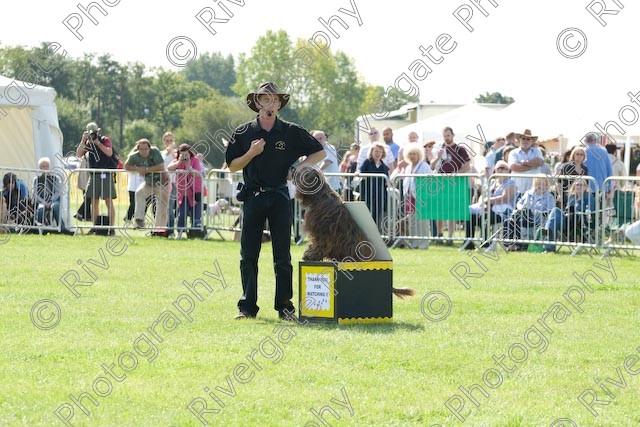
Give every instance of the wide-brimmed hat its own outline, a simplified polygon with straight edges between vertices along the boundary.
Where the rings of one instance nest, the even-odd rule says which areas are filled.
[[[264,94],[272,94],[279,95],[281,105],[280,108],[281,109],[289,102],[290,94],[285,93],[281,92],[277,85],[271,82],[267,82],[260,85],[257,91],[249,93],[247,96],[247,104],[253,111],[258,112],[257,101],[259,95]]]
[[[527,137],[531,138],[534,142],[538,139],[538,136],[532,136],[532,133],[530,129],[525,129],[523,133],[515,133],[516,137],[519,139],[523,137]]]
[[[436,141],[432,140],[427,140],[429,141],[424,142],[423,147],[431,146],[435,145]]]

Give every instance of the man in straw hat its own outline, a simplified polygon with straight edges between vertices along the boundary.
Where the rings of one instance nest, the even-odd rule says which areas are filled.
[[[258,262],[265,220],[268,220],[272,243],[276,286],[274,307],[281,319],[291,320],[294,315],[292,280],[293,271],[290,252],[290,233],[291,221],[290,200],[286,181],[297,172],[292,166],[300,156],[307,156],[297,167],[318,164],[325,156],[322,145],[300,126],[279,119],[276,114],[288,103],[290,95],[281,92],[275,83],[261,84],[257,91],[247,94],[247,105],[258,114],[256,119],[242,125],[234,131],[226,151],[226,161],[232,173],[243,169],[244,187],[237,196],[244,201],[241,243],[241,258],[240,265],[243,294],[238,303],[239,313],[235,319],[254,318],[258,312],[257,295]]]
[[[524,174],[531,175],[541,173],[540,167],[543,162],[543,155],[539,148],[533,146],[534,142],[539,138],[536,136],[532,136],[531,130],[527,129],[522,133],[515,133],[520,143],[520,147],[511,151],[508,157],[509,166],[512,172],[518,174]],[[533,180],[532,178],[515,178],[517,191],[522,194],[531,188]]]

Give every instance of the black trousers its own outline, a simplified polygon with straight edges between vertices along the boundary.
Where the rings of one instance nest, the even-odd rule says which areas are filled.
[[[274,309],[280,311],[285,309],[294,310],[291,300],[293,296],[292,281],[293,268],[291,263],[290,246],[291,214],[289,192],[286,188],[274,192],[250,193],[244,203],[241,242],[241,257],[240,266],[243,294],[238,303],[238,310],[254,315],[260,310],[257,304],[258,292],[258,260],[261,248],[264,224],[268,220],[271,236],[276,286]]]

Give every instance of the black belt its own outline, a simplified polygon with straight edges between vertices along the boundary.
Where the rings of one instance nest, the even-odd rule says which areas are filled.
[[[287,188],[287,184],[283,184],[283,185],[272,187],[261,186],[250,189],[250,191],[255,192],[274,192]]]

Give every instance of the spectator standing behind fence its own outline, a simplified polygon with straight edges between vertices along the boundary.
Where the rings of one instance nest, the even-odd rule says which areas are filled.
[[[506,142],[505,138],[501,137],[497,137],[495,141],[490,145],[488,150],[485,154],[485,178],[488,178],[491,174],[495,167],[496,162],[497,162],[496,158],[496,154],[497,150],[499,150],[504,146]]]
[[[533,177],[532,188],[526,191],[518,201],[516,205],[516,209],[512,214],[509,219],[504,222],[503,233],[503,238],[511,244],[506,247],[507,251],[517,251],[525,249],[528,246],[517,242],[524,236],[523,229],[527,232],[527,237],[532,237],[530,232],[533,232],[545,222],[549,213],[555,206],[555,200],[553,196],[549,191],[549,183],[547,177]]]
[[[126,216],[124,218],[124,222],[129,222],[134,218],[135,208],[135,192],[138,187],[144,182],[144,177],[136,172],[127,172],[128,178],[128,184],[129,204]],[[151,202],[148,198],[147,204]]]
[[[512,172],[518,174],[524,174],[531,175],[541,173],[541,166],[543,162],[543,156],[539,148],[532,146],[538,137],[532,135],[531,130],[527,129],[522,133],[515,133],[520,142],[520,147],[515,149],[508,154],[508,163]],[[523,193],[532,187],[533,178],[515,178],[517,189],[519,193]]]
[[[386,180],[382,177],[362,177],[360,188],[360,200],[365,202],[371,213],[374,221],[380,231],[382,228],[382,223],[387,206],[387,195]],[[384,163],[383,159],[386,155],[386,147],[379,143],[375,143],[370,147],[369,156],[361,165],[359,172],[363,174],[383,174],[389,177],[389,167]]]
[[[50,167],[51,163],[49,157],[43,157],[38,162],[38,167],[41,171],[40,175],[35,177],[33,181],[33,191],[36,207],[36,225],[45,225],[46,213],[51,212],[52,220],[59,224],[63,233],[70,233],[60,216],[60,199],[62,192],[62,181],[61,177],[50,172]]]
[[[166,230],[164,230],[167,225],[168,207],[170,193],[169,178],[165,172],[164,160],[159,149],[155,147],[151,147],[150,140],[142,138],[136,142],[135,149],[128,157],[125,163],[125,170],[136,172],[144,177],[144,182],[136,189],[135,198],[135,223],[134,228],[143,228],[145,225],[144,219],[145,207],[145,200],[151,196],[155,196],[156,200],[155,226],[156,228],[154,235],[166,236]]]
[[[176,158],[176,148],[174,135],[170,132],[165,132],[162,137],[163,144],[165,148],[162,152],[165,167],[168,171],[168,167]],[[170,185],[171,187],[168,211],[168,232],[171,233],[173,232],[176,211],[177,195],[175,181],[175,174],[169,174]]]
[[[408,223],[410,227],[409,231],[411,235],[416,236],[427,237],[429,226],[429,221],[420,218],[419,207],[423,205],[417,202],[419,195],[416,181],[417,177],[404,177],[402,186],[403,196],[403,213],[408,217]],[[425,175],[433,173],[430,167],[423,159],[423,149],[416,143],[406,147],[403,153],[405,157],[404,160],[405,167],[398,173],[410,175]],[[428,246],[428,242],[425,238],[412,240],[411,248],[416,249],[426,249]]]
[[[455,135],[451,127],[444,127],[443,132],[444,145],[438,148],[435,157],[432,161],[431,168],[439,174],[443,174],[452,175],[469,173],[471,169],[471,159],[466,149],[462,146],[455,143],[454,138]],[[455,222],[450,220],[448,222],[448,239],[445,244],[448,246],[453,246],[453,237]],[[449,192],[456,184],[450,180],[445,180],[440,190]],[[437,221],[437,236],[442,238],[444,221]]]
[[[113,153],[112,143],[109,137],[101,135],[100,130],[101,130],[95,122],[87,123],[85,132],[83,133],[81,141],[76,151],[76,156],[81,157],[88,153],[89,169],[107,169],[111,168],[111,157]],[[87,187],[87,198],[91,199],[91,214],[92,224],[96,225],[96,221],[99,211],[99,200],[103,199],[107,207],[109,220],[109,225],[115,225],[115,209],[113,200],[117,198],[113,173],[107,172],[90,172]],[[108,233],[113,236],[114,232],[112,228]],[[96,230],[92,229],[88,234],[94,234]]]
[[[202,188],[201,163],[189,144],[181,144],[178,150],[177,157],[168,166],[168,171],[177,171],[175,181],[177,193],[178,218],[177,225],[178,232],[176,239],[182,239],[182,232],[186,230],[186,218],[190,216],[191,228],[199,228],[201,225],[202,203]]]
[[[88,221],[92,218],[91,211],[91,199],[88,197],[87,188],[89,177],[89,173],[83,170],[77,173],[77,188],[82,191],[83,197],[83,202],[74,216],[77,220],[82,221]],[[85,155],[79,158],[80,160],[79,169],[88,169],[89,165],[86,153]]]
[[[496,150],[494,161],[503,160],[507,162],[508,161],[504,153],[506,149],[512,150],[519,147],[515,132],[509,132],[505,138],[505,144],[500,148]]]
[[[489,225],[499,224],[503,223],[505,219],[509,217],[515,208],[515,202],[517,193],[515,180],[507,176],[497,176],[492,179],[488,194],[488,196],[483,196],[475,203],[469,206],[471,216],[470,220],[466,225],[466,240],[460,249],[465,250],[475,249],[475,246],[472,240],[476,227],[480,225],[483,233],[482,238],[484,246],[488,246],[486,231],[486,227],[483,226],[486,210],[490,208],[489,215]],[[509,174],[510,170],[508,164],[502,160],[498,160],[494,166],[493,173],[498,174]]]
[[[384,128],[382,133],[384,142],[386,145],[386,149],[392,153],[394,159],[392,170],[396,168],[398,163],[398,159],[400,146],[393,141],[393,130],[389,127]]]
[[[414,144],[418,145],[419,139],[419,135],[413,131],[409,133],[407,143],[403,146],[399,148],[398,153],[396,160],[396,169],[405,170],[407,163],[406,157],[404,151],[410,147]],[[422,158],[426,160],[423,153]]]
[[[585,137],[586,149],[586,158],[585,165],[589,171],[589,175],[595,179],[590,182],[591,190],[595,192],[596,190],[610,192],[610,186],[603,188],[604,181],[609,177],[613,175],[613,172],[607,151],[602,146],[598,145],[599,136],[594,133],[590,133]]]
[[[626,176],[627,174],[626,169],[623,163],[616,155],[617,150],[617,146],[614,142],[613,144],[608,144],[604,147],[608,153],[608,155],[612,168],[613,176]],[[611,194],[621,185],[619,181],[612,181]],[[608,200],[612,201],[612,197]]]
[[[581,146],[575,146],[571,151],[567,162],[563,164],[559,171],[559,175],[568,175],[583,176],[588,175],[588,169],[585,165],[586,155],[585,149]],[[574,181],[571,179],[561,179],[561,186],[562,194],[557,195],[560,202],[560,208],[562,209],[566,206],[568,198],[568,192],[569,188]]]
[[[558,234],[563,232],[567,233],[569,237],[576,239],[578,233],[588,227],[590,219],[583,215],[579,215],[579,213],[591,212],[595,211],[595,198],[589,187],[589,184],[583,179],[577,179],[571,185],[568,191],[568,201],[566,206],[563,210],[555,207],[550,213],[543,229],[548,236],[548,240],[557,240]],[[544,245],[544,249],[548,251],[555,251],[555,245]]]
[[[382,144],[379,141],[379,132],[376,128],[372,127],[368,135],[369,139],[369,143],[361,145],[359,153],[357,159],[357,170],[361,170],[360,169],[364,161],[369,158],[369,151],[372,145],[376,143]],[[389,169],[389,173],[392,173],[394,168],[394,157],[390,150],[385,150],[385,155],[384,160],[385,164]]]
[[[344,155],[342,162],[340,164],[340,173],[348,173],[352,174],[357,172],[357,159],[359,154],[360,148],[359,144],[356,143],[352,143],[348,151]],[[351,201],[355,200],[353,193],[352,182],[353,182],[352,177],[345,177],[343,183],[343,191],[342,196],[344,201]]]
[[[320,142],[326,155],[326,157],[317,165],[323,173],[338,173],[339,169],[337,153],[335,147],[329,143],[326,134],[322,131],[318,130],[311,133],[314,138]],[[331,188],[339,194],[341,194],[340,177],[336,175],[328,176],[326,178]]]

